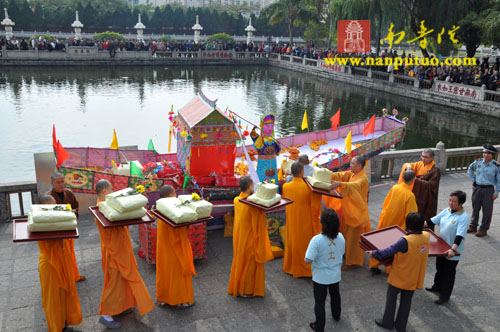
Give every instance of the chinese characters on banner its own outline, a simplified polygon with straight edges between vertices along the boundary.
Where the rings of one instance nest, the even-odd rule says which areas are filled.
[[[470,86],[466,86],[439,82],[437,84],[436,91],[441,94],[446,94],[458,96],[467,98],[471,98],[478,101],[479,97],[478,89]]]

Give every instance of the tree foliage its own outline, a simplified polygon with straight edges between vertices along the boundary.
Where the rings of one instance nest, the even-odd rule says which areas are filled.
[[[105,40],[105,41],[114,40],[126,42],[124,36],[116,32],[106,31],[104,32],[98,33],[94,35],[94,39]]]
[[[219,33],[211,35],[207,38],[207,42],[212,42],[212,41],[220,43],[235,43],[235,42],[234,38],[226,33]]]

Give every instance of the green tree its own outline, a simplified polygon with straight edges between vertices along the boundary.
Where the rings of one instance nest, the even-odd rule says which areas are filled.
[[[290,40],[290,44],[293,44],[293,36],[295,27],[301,23],[306,23],[313,19],[314,15],[313,11],[309,8],[303,0],[278,0],[263,10],[262,14],[268,17],[269,23],[270,25],[274,25],[286,20],[287,31]]]
[[[214,41],[220,43],[235,43],[235,41],[233,37],[226,33],[219,33],[211,35],[207,38],[207,42],[211,42]]]

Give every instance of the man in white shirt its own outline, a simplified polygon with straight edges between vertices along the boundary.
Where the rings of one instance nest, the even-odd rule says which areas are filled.
[[[314,167],[310,165],[310,162],[308,156],[309,155],[303,154],[299,156],[298,162],[299,162],[304,165],[304,177],[308,176],[312,176]],[[290,182],[293,178],[293,175],[288,175],[286,178],[286,182]]]

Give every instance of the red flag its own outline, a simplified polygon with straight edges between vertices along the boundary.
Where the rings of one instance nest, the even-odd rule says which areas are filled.
[[[374,134],[375,128],[375,115],[373,115],[365,127],[363,131],[363,135],[366,136],[371,133],[372,134]]]
[[[57,140],[57,147],[56,151],[57,161],[56,167],[58,167],[62,165],[64,161],[70,157],[66,150],[64,149],[59,140]]]
[[[339,125],[340,121],[340,112],[341,108],[339,108],[335,115],[330,118],[332,125],[331,126],[332,130],[336,130],[338,125]]]
[[[53,149],[54,153],[56,153],[57,147],[57,141],[56,137],[55,124],[53,124],[53,131],[52,135],[53,143]]]

